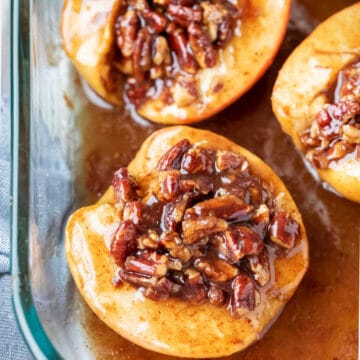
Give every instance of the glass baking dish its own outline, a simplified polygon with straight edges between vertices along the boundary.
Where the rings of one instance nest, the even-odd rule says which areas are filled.
[[[25,339],[36,359],[76,358],[165,359],[169,357],[149,352],[129,343],[108,329],[90,311],[79,296],[67,268],[63,245],[63,231],[68,216],[76,207],[94,202],[110,183],[113,171],[130,160],[145,137],[158,127],[136,116],[127,110],[114,109],[93,94],[76,73],[62,50],[59,29],[62,1],[30,0],[12,1],[12,194],[11,242],[12,249],[13,300],[16,316]],[[310,243],[311,265],[306,277],[280,317],[262,340],[241,353],[233,355],[230,359],[297,358],[307,359],[358,358],[358,276],[360,207],[327,190],[311,175],[288,137],[283,134],[271,111],[270,94],[278,70],[289,53],[320,21],[352,2],[335,0],[319,3],[307,1],[293,1],[290,23],[285,41],[272,67],[247,95],[217,116],[196,126],[218,132],[253,151],[269,163],[287,185],[302,212]]]

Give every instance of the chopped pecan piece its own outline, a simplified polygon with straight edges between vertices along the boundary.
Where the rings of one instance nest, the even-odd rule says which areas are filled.
[[[194,263],[194,267],[198,270],[205,274],[208,279],[212,281],[219,282],[217,283],[224,282],[230,280],[235,277],[238,273],[238,268],[235,267],[227,263],[226,261],[219,259],[212,260],[212,261],[204,259],[197,259]]]
[[[218,287],[216,286],[211,286],[207,294],[209,301],[212,304],[219,307],[223,306],[226,300],[226,296],[224,291]]]
[[[157,249],[159,245],[159,236],[157,232],[153,230],[149,229],[146,233],[138,237],[137,241],[137,245],[139,249],[147,249],[145,248],[152,249]]]
[[[174,201],[180,193],[180,174],[178,170],[172,170],[170,171],[165,173],[161,172],[159,175],[159,180],[160,188],[158,193],[156,193],[157,198],[161,201]]]
[[[254,255],[259,254],[262,250],[264,246],[263,242],[259,235],[253,230],[245,226],[238,226],[238,227],[225,231],[223,235],[223,242],[220,244],[219,249],[227,258],[233,262],[236,262],[245,256]]]
[[[165,277],[164,277],[159,280],[158,280],[153,288],[151,287],[147,288],[145,292],[145,296],[153,300],[161,300],[166,299],[172,295],[172,294],[176,294],[180,291],[181,287]]]
[[[177,105],[183,107],[187,106],[195,102],[198,98],[197,80],[193,77],[185,76],[178,76],[178,82],[171,88],[171,92],[174,100]]]
[[[121,51],[122,55],[125,57],[129,57],[132,55],[137,34],[140,25],[140,21],[135,11],[131,10],[128,10],[123,17],[119,17],[115,25],[115,31],[116,35],[117,45]]]
[[[161,171],[165,171],[175,169],[180,169],[181,163],[182,158],[184,154],[190,147],[190,143],[187,139],[183,139],[178,143],[173,146],[168,150],[166,152],[160,159],[157,165],[157,170]]]
[[[149,10],[149,5],[147,0],[128,0],[130,7],[134,8],[140,12],[143,12]]]
[[[181,164],[181,169],[189,173],[193,173],[206,172],[212,174],[214,170],[214,165],[212,160],[203,149],[190,148],[184,155]]]
[[[173,258],[169,258],[168,263],[168,269],[173,270],[179,271],[182,270],[183,265],[180,259]]]
[[[231,152],[218,150],[216,154],[216,159],[215,163],[217,171],[220,172],[227,170],[233,170],[238,168],[246,161],[244,157],[240,155]]]
[[[201,276],[199,272],[191,268],[185,269],[185,282],[180,291],[179,294],[182,298],[195,304],[199,304],[203,302],[207,298],[207,294],[206,289]]]
[[[121,222],[115,234],[110,247],[110,253],[115,260],[116,264],[122,266],[128,256],[133,254],[136,250],[137,240],[136,242],[137,236],[137,230],[135,225],[130,221]]]
[[[211,199],[198,203],[194,206],[186,210],[185,219],[194,216],[192,215],[201,216],[214,216],[218,218],[224,219],[230,222],[236,222],[249,220],[251,218],[251,214],[253,210],[252,206],[248,204],[238,197],[233,195],[224,195],[224,196]]]
[[[151,36],[147,28],[142,28],[138,33],[136,39],[132,56],[132,65],[135,79],[139,81],[144,80],[144,73],[150,70],[151,66]]]
[[[237,226],[235,229],[238,238],[238,242],[241,247],[242,251],[244,255],[258,255],[262,250],[264,246],[264,244],[262,240],[258,234],[253,230],[252,229],[245,226]]]
[[[204,216],[202,217],[198,217],[194,219],[187,219],[182,222],[182,229],[184,237],[184,244],[191,244],[204,238],[210,235],[221,232],[226,230],[229,224],[225,220],[219,219],[213,216]]]
[[[240,9],[234,5],[234,4],[227,0],[223,1],[221,1],[221,4],[227,9],[228,13],[231,17],[231,18],[235,20],[240,19],[242,14]]]
[[[236,13],[233,8],[230,8],[229,3],[226,7],[224,3],[228,3],[226,0],[222,3],[218,3],[212,4],[206,1],[207,2],[202,2],[201,6],[204,10],[204,22],[207,26],[209,35],[212,42],[216,42],[217,46],[225,46],[229,40],[231,36],[232,32],[231,25],[231,20],[232,16],[239,17]]]
[[[167,15],[169,15],[169,18],[177,23],[182,26],[185,27],[190,23],[188,22],[199,22],[199,24],[202,20],[202,9],[199,7],[191,7],[185,6],[178,4],[170,4],[167,9]]]
[[[139,255],[141,256],[128,256],[124,264],[124,269],[129,273],[134,273],[139,274],[145,276],[153,276],[158,277],[166,275],[168,268],[168,258],[164,255],[157,254],[156,252],[149,252]]]
[[[148,28],[152,31],[151,32],[157,33],[161,33],[165,28],[167,24],[167,20],[165,16],[155,11],[146,11],[142,14]]]
[[[267,233],[270,221],[270,211],[267,205],[265,204],[261,204],[254,212],[254,213],[252,217],[253,229],[258,233],[262,240],[263,239],[264,239]]]
[[[196,0],[169,0],[169,2],[167,3],[175,4],[175,5],[190,6],[194,5],[196,2]]]
[[[168,38],[170,47],[174,52],[178,61],[179,65],[181,69],[188,73],[193,74],[197,72],[198,67],[196,62],[192,54],[188,50],[188,43],[189,41],[185,32],[181,29],[176,29],[175,31],[168,34]]]
[[[219,47],[224,47],[229,41],[231,37],[232,33],[231,23],[231,19],[229,15],[225,16],[222,21],[219,25],[218,28],[218,39],[215,44]]]
[[[124,207],[123,214],[123,219],[124,221],[129,220],[133,223],[137,225],[140,223],[142,216],[142,203],[139,201],[130,201],[132,202],[127,202]]]
[[[247,258],[249,266],[255,280],[256,281],[258,282],[260,286],[263,286],[267,284],[270,280],[270,267],[268,251],[267,251],[265,247],[262,252],[259,255],[255,256],[250,256]]]
[[[170,255],[174,258],[175,258],[179,259],[182,263],[186,263],[191,259],[192,255],[192,254],[189,248],[183,245],[179,245],[181,246],[176,246],[170,250]]]
[[[213,190],[214,186],[214,185],[209,177],[205,175],[205,176],[200,175],[195,179],[194,180],[188,179],[184,180],[180,180],[180,187],[182,192],[198,192],[203,195],[205,195],[209,194],[209,192]]]
[[[169,250],[170,250],[181,245],[182,245],[182,241],[181,237],[177,232],[171,231],[164,231],[161,235],[159,239],[159,241],[160,245],[164,247]]]
[[[179,197],[175,202],[166,204],[163,208],[162,223],[162,228],[166,230],[170,230],[177,231],[180,224],[183,218],[185,212],[188,206],[189,206],[190,198],[189,194],[185,193],[185,194]]]
[[[118,273],[121,279],[131,284],[138,286],[151,287],[155,286],[155,285],[157,281],[157,277],[151,277],[138,274],[131,273],[121,268],[120,268]]]
[[[126,94],[129,99],[130,102],[136,106],[140,106],[147,98],[147,95],[151,85],[148,81],[138,81],[133,77],[127,79],[126,88]]]
[[[130,177],[128,173],[127,168],[120,168],[119,170],[115,172],[114,177],[112,181],[112,185],[115,195],[116,201],[118,202],[125,201],[125,202],[133,200],[135,197],[135,191],[133,186],[133,182]]]
[[[191,22],[187,29],[189,36],[189,42],[194,54],[195,58],[197,62],[201,68],[210,68],[216,66],[216,53],[206,33],[202,27],[199,23]]]
[[[286,212],[281,211],[276,213],[272,216],[270,230],[270,237],[271,241],[284,248],[289,249],[293,248],[300,235],[300,228],[299,223],[287,214]]]
[[[155,65],[159,65],[163,64],[170,65],[172,61],[168,43],[165,37],[161,36],[157,36],[153,44],[153,61]]]
[[[256,290],[255,286],[253,282],[249,276],[242,272],[233,280],[232,285],[232,290],[233,290],[231,298],[231,312],[233,317],[240,317],[244,315],[250,311],[254,310],[256,306]]]

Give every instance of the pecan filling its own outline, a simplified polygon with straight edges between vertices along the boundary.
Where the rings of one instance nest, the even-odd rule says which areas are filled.
[[[271,268],[276,257],[285,256],[287,251],[295,246],[300,236],[300,224],[285,212],[276,209],[261,180],[252,174],[247,159],[235,153],[205,149],[201,147],[201,143],[192,146],[185,138],[167,151],[158,162],[156,177],[146,194],[140,194],[141,190],[124,167],[116,172],[112,183],[121,220],[110,247],[110,253],[118,266],[114,279],[114,286],[119,286],[124,281],[142,289],[146,297],[156,300],[174,297],[197,304],[207,301],[217,306],[227,306],[233,316],[238,317],[254,310],[261,300],[261,289],[275,280],[271,278]]]
[[[175,101],[181,105],[186,105],[197,99],[195,73],[201,68],[210,68],[215,66],[217,62],[217,51],[226,46],[232,36],[235,25],[240,16],[238,6],[227,0],[223,1],[215,0],[206,1],[196,0],[125,0],[115,26],[115,33],[116,45],[114,67],[127,78],[126,85],[126,93],[130,102],[138,106],[147,99],[159,93],[164,93],[163,100],[169,104]],[[169,91],[175,77],[186,94],[176,94],[179,90]],[[190,82],[191,90],[187,88]],[[185,81],[185,85],[180,84]]]
[[[305,131],[300,136],[300,140],[305,148],[306,156],[317,168],[323,169],[328,168],[331,164],[345,158],[360,160],[360,61],[346,66],[339,74],[337,81],[334,97],[334,102],[325,104],[312,122],[311,127]]]

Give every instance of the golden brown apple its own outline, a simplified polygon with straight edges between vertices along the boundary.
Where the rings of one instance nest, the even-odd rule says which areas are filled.
[[[273,109],[284,131],[291,136],[296,146],[307,156],[322,180],[326,182],[343,196],[353,201],[360,202],[360,126],[358,121],[360,104],[360,3],[356,3],[330,17],[316,28],[291,54],[280,71],[273,90],[272,99]],[[323,156],[319,160],[326,160],[324,164],[318,161],[314,154]],[[307,145],[306,141],[314,142],[313,147]],[[350,139],[349,133],[354,134]]]
[[[114,287],[113,278],[118,268],[112,254],[114,241],[119,224],[125,219],[127,210],[120,210],[115,191],[112,186],[97,204],[79,209],[70,218],[66,227],[65,244],[68,264],[76,284],[86,302],[102,321],[123,337],[147,349],[170,355],[199,358],[225,356],[241,350],[262,337],[295,291],[308,267],[308,242],[300,214],[291,196],[282,182],[270,168],[253,154],[223,137],[211,132],[182,126],[161,129],[154,133],[144,142],[136,156],[127,168],[143,203],[153,203],[159,187],[159,176],[175,174],[173,161],[171,171],[162,171],[170,165],[168,158],[176,158],[173,146],[186,139],[194,148],[183,155],[182,172],[191,168],[199,179],[205,176],[187,160],[197,151],[204,155],[208,151],[221,155],[216,162],[216,171],[223,169],[222,180],[227,191],[234,194],[236,190],[225,186],[235,178],[244,180],[245,173],[250,169],[251,176],[259,180],[268,195],[266,202],[271,210],[271,219],[266,205],[260,205],[247,199],[252,205],[247,205],[237,196],[218,193],[216,197],[209,200],[210,193],[206,196],[206,200],[187,210],[185,214],[196,220],[196,215],[207,213],[210,205],[212,218],[225,211],[228,223],[239,221],[231,218],[234,207],[222,206],[230,199],[235,207],[240,203],[240,212],[236,212],[236,216],[242,216],[242,229],[247,234],[251,232],[251,224],[267,234],[261,244],[264,248],[259,256],[244,257],[237,251],[230,253],[236,257],[230,261],[226,252],[216,262],[219,266],[212,268],[205,264],[202,255],[194,263],[197,270],[205,267],[204,273],[209,281],[220,281],[225,287],[226,277],[232,278],[237,274],[249,279],[249,272],[254,271],[248,283],[250,292],[256,286],[256,304],[237,307],[238,303],[234,304],[234,279],[232,283],[233,294],[229,306],[219,306],[218,298],[213,291],[210,302],[205,300],[196,303],[177,297],[170,297],[154,300],[146,296],[148,289],[134,286],[123,280]],[[182,236],[193,252],[198,251],[193,242],[193,234],[206,228],[203,221],[196,230],[188,233],[183,221],[183,231]],[[245,191],[253,199],[259,199],[262,195],[251,184]],[[240,258],[248,263],[249,269],[245,272],[236,266]],[[286,214],[287,224],[274,221],[276,214]],[[261,255],[270,257],[269,269],[262,267]],[[297,234],[289,242],[281,243],[281,235]],[[253,248],[246,250],[244,246],[236,249],[249,254],[260,249]],[[243,213],[244,208],[254,213],[251,222]],[[237,178],[233,170],[236,166],[244,174]],[[129,256],[124,264],[133,261],[135,256]],[[126,187],[121,187],[122,197],[127,192]],[[236,300],[246,303],[246,295]],[[221,227],[227,221],[217,219]],[[208,231],[204,240],[210,241]],[[148,251],[154,249],[154,244],[150,244]],[[262,220],[266,226],[258,228]],[[138,247],[145,244],[138,239]]]
[[[122,2],[118,0],[90,1],[66,0],[64,4],[61,26],[64,48],[80,73],[97,93],[109,102],[118,105],[123,105],[124,93],[134,103],[139,114],[152,121],[167,124],[184,124],[196,122],[207,118],[217,113],[236,100],[253,86],[271,64],[284,37],[289,16],[290,0],[280,0],[275,2],[270,0],[205,1],[185,0],[185,10],[178,8],[182,2],[170,1],[154,1],[151,6],[144,0]],[[181,16],[184,10],[185,21]],[[164,15],[168,14],[164,21]]]

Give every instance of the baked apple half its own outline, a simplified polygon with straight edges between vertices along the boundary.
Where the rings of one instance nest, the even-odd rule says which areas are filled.
[[[276,318],[299,284],[308,266],[308,242],[300,213],[284,185],[271,169],[256,156],[225,138],[208,131],[179,126],[158,130],[146,140],[129,166],[116,171],[111,187],[97,204],[79,209],[70,218],[67,225],[65,242],[68,264],[78,289],[92,310],[112,329],[132,342],[151,350],[176,356],[197,358],[226,356],[242,349],[260,338]]]
[[[65,0],[62,17],[61,29],[65,50],[81,74],[98,94],[110,103],[124,105],[124,98],[134,105],[140,115],[155,122],[170,124],[182,124],[195,122],[207,118],[223,109],[242,95],[257,81],[271,64],[284,36],[289,16],[290,0],[206,0],[101,0]]]
[[[360,25],[360,3],[356,3],[332,16],[317,27],[312,34],[299,45],[289,57],[280,71],[273,90],[272,99],[273,109],[284,131],[291,136],[296,146],[303,152],[310,163],[316,170],[320,177],[339,193],[349,199],[360,203]]]

